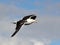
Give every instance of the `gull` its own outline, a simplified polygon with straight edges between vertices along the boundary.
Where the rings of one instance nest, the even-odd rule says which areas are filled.
[[[24,25],[29,25],[35,22],[36,22],[36,18],[37,16],[33,14],[32,15],[24,16],[23,19],[16,22],[13,22],[13,24],[16,24],[15,32],[10,36],[12,37],[19,31],[23,24]]]

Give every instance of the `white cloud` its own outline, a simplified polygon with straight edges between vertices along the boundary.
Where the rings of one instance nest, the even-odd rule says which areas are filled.
[[[17,37],[12,38],[8,38],[0,37],[0,45],[19,45],[17,44],[22,45],[45,45],[46,43],[46,45],[48,44],[43,41],[38,41],[37,39],[33,39],[29,38],[30,39],[24,38],[25,39],[21,38],[17,38]]]
[[[0,20],[4,19],[4,20],[8,18],[9,19],[14,18],[17,16],[17,17],[20,16],[20,19],[22,15],[26,15],[33,14],[37,14],[38,12],[34,10],[28,10],[21,8],[19,8],[15,5],[13,5],[9,4],[11,5],[5,4],[0,3]],[[11,17],[12,18],[10,18],[10,17]]]
[[[32,41],[34,45],[45,45],[44,42],[35,40],[30,40]]]
[[[18,45],[16,43],[16,39],[14,38],[12,39],[14,40],[3,37],[0,37],[0,45]]]

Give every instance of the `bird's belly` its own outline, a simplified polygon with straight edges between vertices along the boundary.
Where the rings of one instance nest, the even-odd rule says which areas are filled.
[[[25,25],[29,25],[33,23],[34,22],[26,22]]]
[[[26,23],[25,21],[25,25],[29,25],[33,23],[34,21],[35,23],[35,20],[29,19],[28,19]]]
[[[31,24],[32,22],[31,23],[29,22],[24,23],[27,24]]]

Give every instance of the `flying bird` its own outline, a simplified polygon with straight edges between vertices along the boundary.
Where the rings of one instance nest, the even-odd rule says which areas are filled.
[[[37,21],[34,19],[36,19],[36,15],[32,14],[33,15],[24,16],[23,19],[16,22],[13,22],[13,24],[16,24],[15,32],[10,36],[12,37],[19,31],[23,24],[24,25],[29,25]]]

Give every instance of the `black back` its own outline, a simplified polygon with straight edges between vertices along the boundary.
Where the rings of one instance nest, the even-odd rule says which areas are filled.
[[[29,16],[25,16],[22,20],[26,20],[31,17],[31,19],[35,19],[37,17],[34,15],[27,15]]]
[[[36,19],[36,16],[32,16],[31,19]]]

